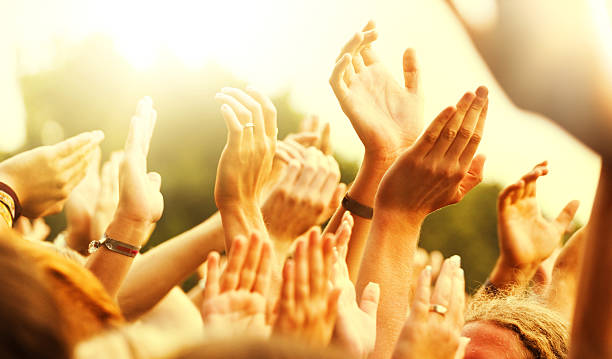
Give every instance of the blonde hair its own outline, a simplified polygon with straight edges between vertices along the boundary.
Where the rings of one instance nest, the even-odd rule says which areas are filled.
[[[466,314],[466,323],[480,321],[492,323],[500,327],[511,330],[517,334],[523,345],[536,359],[563,359],[568,357],[569,329],[569,323],[557,312],[544,306],[537,296],[529,293],[515,294],[506,296],[491,296],[484,294],[477,294],[469,304]]]

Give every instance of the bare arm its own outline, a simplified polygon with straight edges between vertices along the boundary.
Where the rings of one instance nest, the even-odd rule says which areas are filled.
[[[125,317],[129,320],[135,319],[149,310],[167,295],[169,291],[197,269],[206,259],[210,251],[224,251],[224,235],[220,216],[218,212],[208,219],[195,227],[153,248],[136,261],[127,275],[125,281],[118,294],[118,302]]]
[[[365,206],[373,207],[377,190],[384,174],[403,149],[414,143],[422,129],[423,117],[423,100],[419,82],[419,74],[414,51],[409,49],[404,53],[403,64],[405,84],[400,86],[379,59],[370,44],[378,37],[374,22],[369,22],[362,31],[356,33],[343,47],[330,79],[330,83],[344,113],[346,114],[365,147],[365,156],[356,178],[348,193],[350,197]],[[351,278],[354,282],[358,274],[371,225],[371,219],[354,216],[355,220],[347,260]],[[330,222],[325,232],[333,232],[337,230],[345,210],[341,206]]]
[[[612,283],[609,278],[612,271],[612,228],[610,224],[612,220],[612,162],[604,159],[601,172],[599,184],[586,236],[585,251],[578,289],[578,293],[571,339],[570,358],[603,358],[612,356],[612,305]]]
[[[410,304],[413,273],[413,265],[421,224],[428,214],[447,205],[459,202],[463,196],[481,181],[485,157],[474,156],[483,132],[487,109],[487,88],[479,88],[476,96],[472,93],[466,93],[459,102],[456,110],[450,106],[436,118],[419,140],[399,157],[385,175],[377,194],[374,218],[357,283],[357,294],[370,282],[379,283],[381,288],[380,307],[378,313],[377,340],[373,358],[389,358],[404,322]]]

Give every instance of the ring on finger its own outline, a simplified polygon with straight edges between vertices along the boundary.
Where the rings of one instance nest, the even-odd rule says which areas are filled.
[[[438,314],[444,317],[447,312],[448,312],[448,308],[445,306],[438,304],[431,304],[429,310],[429,312],[433,312]]]

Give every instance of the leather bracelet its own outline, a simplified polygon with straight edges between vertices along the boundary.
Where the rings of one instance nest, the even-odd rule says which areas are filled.
[[[22,210],[17,194],[13,190],[12,188],[5,183],[0,182],[0,201],[6,205],[9,209],[13,218],[13,223],[20,217]]]
[[[344,197],[342,201],[342,206],[347,210],[353,214],[366,219],[372,219],[373,215],[373,208],[362,204],[349,197],[348,192]]]
[[[0,217],[2,217],[10,228],[11,227],[13,226],[13,219],[10,210],[6,204],[2,202],[0,202]]]

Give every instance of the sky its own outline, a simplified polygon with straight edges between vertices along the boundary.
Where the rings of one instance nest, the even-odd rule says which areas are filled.
[[[599,172],[599,158],[553,124],[540,116],[517,109],[505,95],[475,51],[468,38],[441,0],[367,1],[362,0],[308,1],[278,0],[191,1],[89,0],[0,0],[0,33],[7,36],[0,38],[0,121],[4,130],[0,138],[4,150],[20,145],[25,129],[23,123],[24,112],[17,84],[20,75],[42,70],[50,64],[56,43],[76,43],[87,35],[101,33],[111,37],[119,50],[136,69],[145,68],[154,61],[160,49],[173,51],[187,66],[197,68],[212,59],[241,78],[272,95],[287,89],[291,91],[293,104],[303,112],[320,114],[321,119],[331,121],[334,148],[350,158],[360,159],[363,149],[341,110],[327,82],[339,51],[343,44],[370,19],[376,20],[379,34],[375,49],[397,79],[402,82],[401,61],[405,47],[415,47],[421,65],[426,121],[430,121],[444,107],[455,104],[464,92],[483,84],[490,88],[490,101],[488,121],[480,151],[488,156],[484,179],[509,185],[542,160],[549,160],[550,174],[539,182],[538,196],[546,213],[554,216],[572,199],[582,200],[578,218],[583,222],[588,218]],[[495,3],[488,0],[464,0],[466,11],[483,24],[495,20]]]

